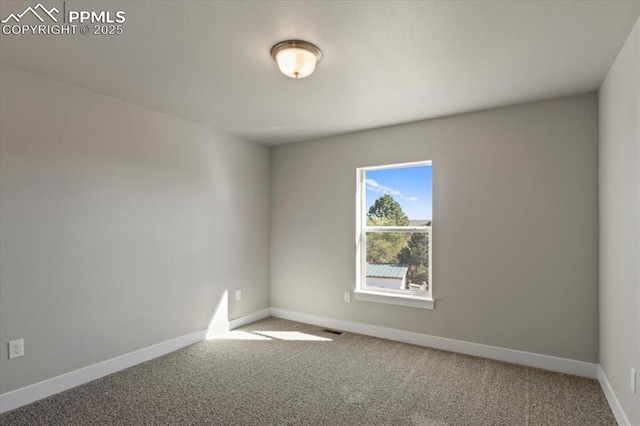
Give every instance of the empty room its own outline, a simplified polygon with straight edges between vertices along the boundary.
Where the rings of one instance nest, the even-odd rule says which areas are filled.
[[[0,4],[0,425],[605,425],[640,426],[640,101],[640,1],[197,1],[19,0]]]

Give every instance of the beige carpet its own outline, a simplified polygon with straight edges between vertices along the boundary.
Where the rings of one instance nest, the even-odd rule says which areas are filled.
[[[232,332],[229,339],[206,341],[1,415],[0,425],[144,425],[161,424],[184,425],[573,425],[616,425],[615,421],[597,381],[348,333],[337,335],[325,332],[321,328],[273,318],[269,318]]]

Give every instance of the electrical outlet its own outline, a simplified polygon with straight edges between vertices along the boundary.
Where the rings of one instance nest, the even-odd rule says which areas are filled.
[[[350,303],[351,301],[351,293],[349,292],[345,292],[344,295],[344,302],[346,303]]]
[[[636,391],[636,373],[635,369],[631,367],[630,372],[630,384],[631,390],[635,395]]]
[[[22,339],[17,339],[19,340],[10,341],[8,344],[9,359],[20,357],[24,355],[24,340]]]
[[[240,301],[242,296],[241,291],[241,289],[237,289],[239,290],[236,290],[235,295],[235,299],[236,301]]]

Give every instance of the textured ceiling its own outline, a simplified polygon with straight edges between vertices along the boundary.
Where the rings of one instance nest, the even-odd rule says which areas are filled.
[[[598,88],[640,13],[640,1],[498,2],[271,2],[265,1],[221,2],[67,1],[65,6],[76,10],[125,10],[124,35],[114,36],[0,36],[0,59],[2,63],[189,120],[204,123],[254,141],[272,145],[533,100],[591,91]],[[268,54],[272,44],[293,37],[315,42],[325,54],[314,75],[298,81],[282,76]],[[0,3],[2,19],[38,1]],[[46,6],[57,5],[62,9],[62,1],[44,1]]]

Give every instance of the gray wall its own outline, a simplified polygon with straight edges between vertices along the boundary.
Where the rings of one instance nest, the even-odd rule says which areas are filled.
[[[634,367],[640,375],[640,23],[639,19],[600,89],[600,150],[599,154],[600,184],[600,363],[631,424],[640,426],[640,388],[634,396],[630,388],[630,368]],[[640,376],[636,379],[640,387]]]
[[[276,147],[272,152],[271,255],[271,303],[273,307],[439,336],[591,362],[598,361],[598,214],[597,173],[598,107],[596,93],[461,115]],[[433,235],[433,276],[436,307],[434,311],[365,302],[343,303],[343,293],[355,287],[355,167],[404,162],[433,159],[434,174]]]
[[[243,288],[243,301],[230,301],[229,316],[234,318],[269,306],[268,211],[269,149],[217,132],[212,129],[7,67],[1,66],[0,263],[0,389],[2,393],[207,327],[224,289]],[[7,341],[24,337],[26,356],[12,360],[7,360]]]

